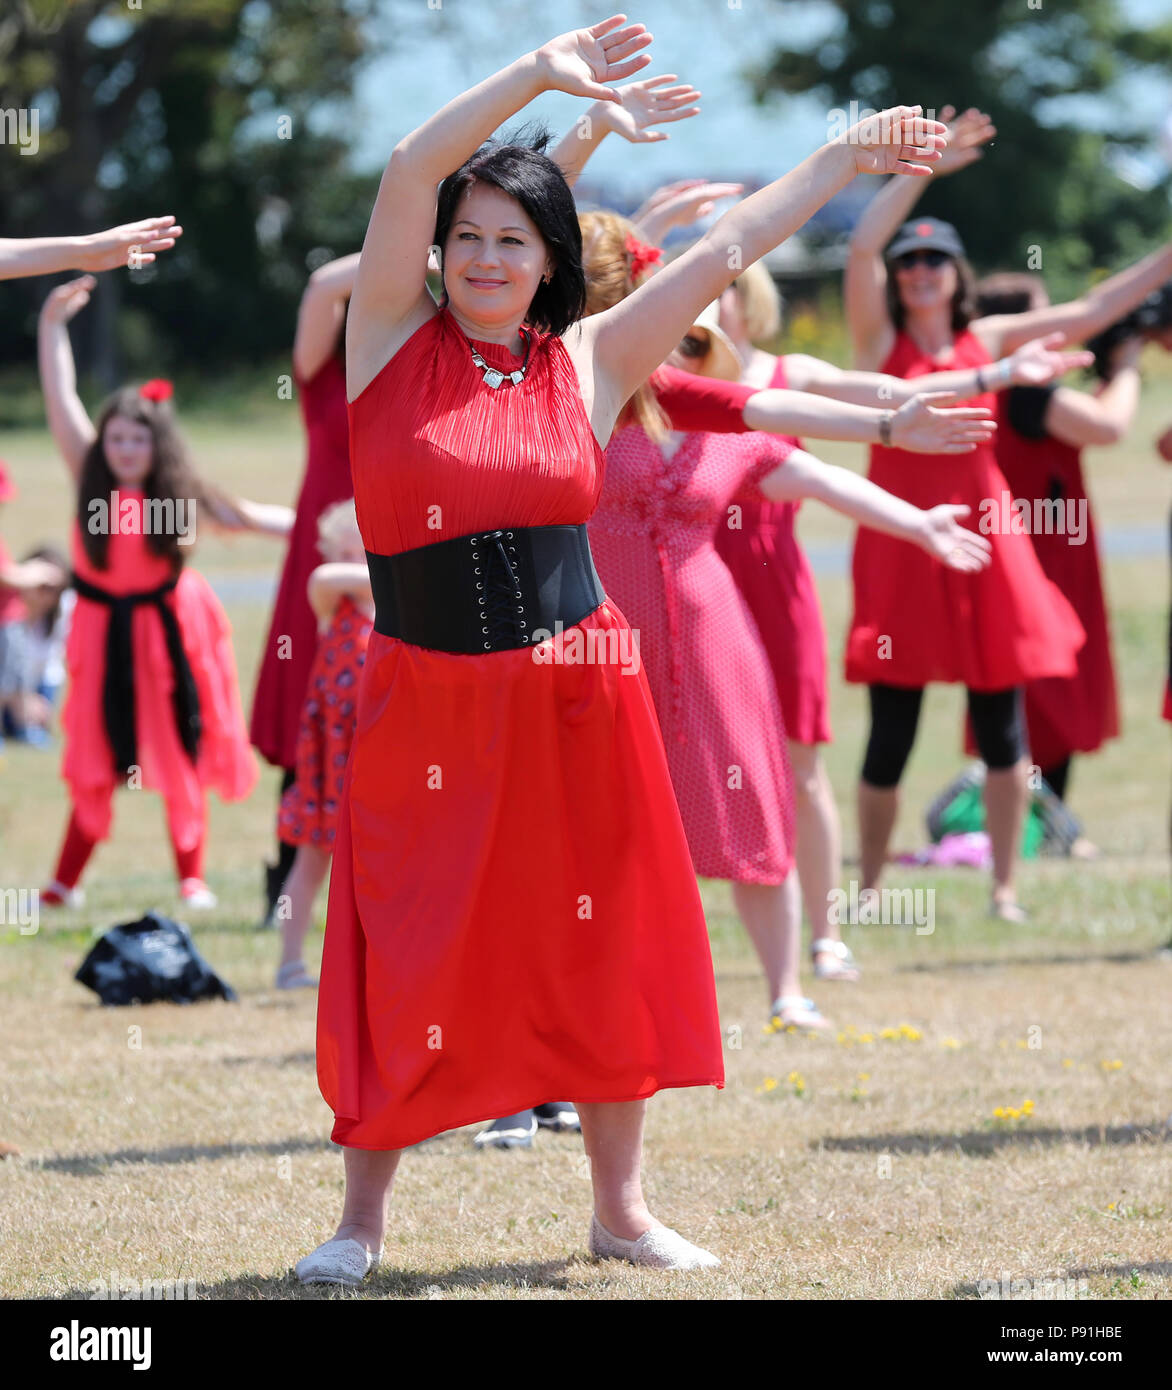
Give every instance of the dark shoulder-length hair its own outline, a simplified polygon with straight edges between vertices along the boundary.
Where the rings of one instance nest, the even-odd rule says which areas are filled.
[[[151,431],[152,465],[142,486],[147,499],[193,502],[222,517],[238,523],[242,518],[228,495],[200,476],[195,468],[168,401],[141,396],[138,388],[126,386],[106,400],[96,422],[96,437],[84,456],[80,473],[76,513],[84,552],[92,565],[103,570],[108,567],[109,526],[94,526],[95,499],[107,503],[119,485],[104,452],[104,433],[107,422],[116,416],[145,426]],[[189,545],[181,545],[179,533],[156,529],[145,534],[147,549],[171,562],[174,572],[178,573],[191,550]]]
[[[582,262],[582,240],[574,198],[561,169],[544,152],[551,136],[544,130],[536,132],[526,143],[488,141],[458,169],[442,181],[438,195],[434,243],[443,251],[462,193],[476,181],[491,184],[518,201],[537,228],[554,262],[550,283],[540,282],[525,319],[535,329],[559,336],[586,313],[586,285]]]
[[[967,259],[960,257],[952,257],[957,273],[957,287],[951,302],[951,328],[954,333],[964,332],[977,316],[976,275]],[[887,306],[891,321],[897,332],[904,331],[906,312],[900,299],[896,274],[893,266],[889,265],[886,289]]]

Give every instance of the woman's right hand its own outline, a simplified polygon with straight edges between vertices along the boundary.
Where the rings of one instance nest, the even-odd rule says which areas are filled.
[[[626,15],[618,14],[590,27],[567,32],[544,44],[535,54],[541,86],[545,90],[559,90],[575,95],[613,102],[622,100],[617,92],[604,84],[627,78],[651,62],[650,55],[639,51],[652,43],[652,36],[642,24],[626,24]]]
[[[93,275],[85,275],[54,288],[47,297],[42,307],[40,317],[46,323],[67,323],[88,304],[91,293],[97,282]]]
[[[947,125],[949,141],[934,169],[934,176],[952,173],[964,168],[983,157],[982,146],[992,140],[997,132],[989,115],[971,107],[958,117],[954,107],[949,104],[939,112],[938,119]]]
[[[924,392],[905,402],[893,415],[890,434],[893,447],[924,453],[970,453],[978,444],[991,442],[997,427],[989,409],[975,407],[941,408],[945,403],[956,399],[955,392]]]

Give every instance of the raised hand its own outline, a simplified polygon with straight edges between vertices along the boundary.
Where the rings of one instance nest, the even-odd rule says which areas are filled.
[[[618,92],[605,84],[631,76],[651,62],[650,55],[639,51],[652,43],[652,36],[642,24],[627,24],[625,15],[617,14],[593,26],[568,32],[550,41],[537,50],[535,55],[542,88],[618,103],[620,99]]]
[[[947,567],[962,572],[978,572],[987,567],[991,559],[991,543],[987,538],[961,526],[958,519],[970,514],[971,507],[961,504],[942,504],[923,512],[922,547]]]
[[[46,298],[41,310],[41,317],[45,322],[66,324],[89,303],[91,293],[97,282],[93,275],[85,275],[54,288]]]
[[[620,101],[605,108],[604,118],[612,131],[633,143],[647,143],[667,140],[670,136],[665,132],[650,129],[650,127],[689,118],[699,114],[698,101],[702,93],[688,84],[678,82],[676,75],[669,74],[625,85],[615,89]]]
[[[925,118],[921,106],[897,106],[865,118],[831,142],[848,146],[853,154],[857,172],[878,174],[897,173],[929,178],[948,143],[947,128],[943,123]]]
[[[1094,361],[1094,354],[1085,350],[1058,351],[1067,338],[1063,332],[1055,332],[1024,344],[1011,355],[1011,382],[1015,385],[1045,385],[1072,369],[1091,366]]]
[[[996,129],[989,115],[971,107],[958,117],[954,107],[950,105],[943,108],[938,118],[946,124],[948,131],[948,145],[934,169],[936,175],[946,174],[958,171],[983,157],[984,152],[981,147],[993,139],[996,134]]]
[[[76,264],[78,268],[90,271],[100,271],[129,266],[135,268],[153,262],[157,253],[171,248],[184,231],[173,215],[146,219],[78,238],[80,249]]]
[[[957,399],[954,392],[924,392],[905,402],[894,415],[891,426],[892,446],[922,453],[969,453],[979,444],[991,441],[997,427],[989,409],[976,407],[942,408],[943,403]]]
[[[739,195],[745,186],[737,183],[710,183],[698,179],[665,186],[651,195],[631,219],[644,235],[657,244],[668,231],[676,227],[691,225],[710,213],[718,200]]]

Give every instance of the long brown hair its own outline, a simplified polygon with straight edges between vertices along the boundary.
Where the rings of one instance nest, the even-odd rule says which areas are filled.
[[[84,456],[78,486],[77,515],[82,545],[88,560],[98,569],[107,569],[110,527],[91,529],[92,503],[97,499],[106,504],[119,484],[107,460],[103,441],[106,424],[116,416],[147,427],[152,435],[152,465],[141,487],[148,499],[196,502],[221,519],[241,525],[244,519],[229,495],[200,477],[193,464],[169,403],[142,396],[137,388],[128,386],[115,393],[104,403],[96,423],[96,438]],[[181,569],[190,547],[179,545],[179,535],[152,530],[144,537],[149,551],[170,561],[176,573]]]
[[[954,333],[962,333],[978,315],[976,305],[976,276],[969,262],[964,257],[952,257],[957,273],[957,287],[951,302],[951,328]],[[899,295],[897,277],[893,266],[889,265],[886,287],[887,308],[893,325],[897,332],[902,332],[905,326],[906,312]]]
[[[635,229],[627,219],[614,212],[599,211],[579,214],[579,222],[582,233],[582,262],[586,277],[586,312],[588,316],[609,309],[629,296],[647,277],[650,271],[643,268],[637,277],[632,275],[633,257],[627,246],[628,238],[638,239]],[[662,441],[668,433],[668,420],[649,381],[640,385],[619,414],[618,427],[635,422],[656,442]]]

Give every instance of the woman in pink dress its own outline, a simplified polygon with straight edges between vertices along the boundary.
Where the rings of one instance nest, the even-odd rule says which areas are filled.
[[[333,260],[313,272],[302,297],[292,355],[293,372],[307,443],[305,472],[295,508],[296,517],[285,556],[269,630],[262,652],[250,723],[250,740],[268,762],[284,770],[282,796],[294,782],[298,734],[306,688],[318,641],[317,620],[306,595],[309,575],[322,561],[317,532],[318,521],[328,507],[352,497],[346,406],[344,348],[346,313],[359,258],[356,254]],[[278,859],[276,865],[266,865],[266,912],[270,914],[292,866],[297,847],[284,836],[278,823]]]
[[[259,772],[247,741],[228,620],[205,578],[185,563],[199,514],[225,527],[286,535],[293,516],[288,509],[232,499],[200,478],[189,461],[169,406],[170,383],[158,381],[116,392],[92,423],[78,395],[67,324],[87,303],[96,281],[87,275],[52,290],[40,314],[39,332],[40,371],[50,429],[77,488],[77,512],[71,543],[77,599],[67,646],[69,689],[62,716],[64,743],[62,773],[70,788],[71,816],[52,882],[42,891],[41,902],[53,906],[81,901],[76,885],[96,845],[110,833],[113,795],[118,785],[156,790],[163,796],[182,900],[190,908],[212,908],[216,900],[203,878],[207,790],[214,789],[226,800],[242,800],[252,790]]]

